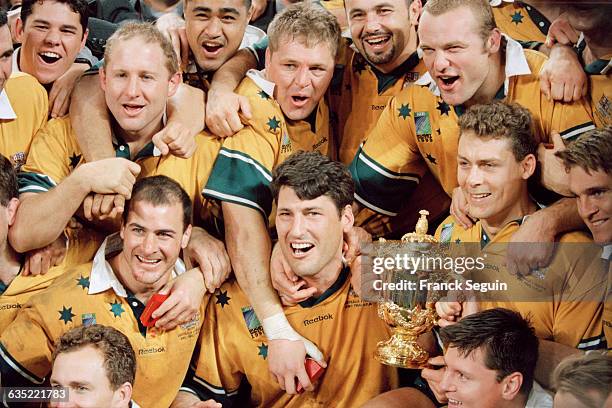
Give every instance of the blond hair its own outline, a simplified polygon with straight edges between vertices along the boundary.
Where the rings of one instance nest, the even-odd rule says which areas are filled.
[[[291,5],[275,16],[268,28],[269,46],[271,52],[277,51],[281,42],[287,40],[298,40],[310,48],[320,43],[327,44],[334,57],[336,56],[340,39],[341,30],[336,18],[321,6],[315,5],[308,1],[305,1],[300,3]]]
[[[104,65],[107,66],[114,48],[117,46],[117,43],[135,38],[141,38],[147,44],[153,43],[159,45],[164,56],[165,62],[165,66],[171,76],[180,70],[177,57],[169,40],[151,23],[133,22],[129,22],[122,25],[106,42],[104,57]]]
[[[585,405],[589,407],[601,407],[604,402],[612,390],[611,386],[612,382],[612,358],[608,356],[595,353],[585,355],[568,357],[557,366],[552,375],[552,382],[553,388],[557,392],[569,393]]]
[[[488,0],[429,0],[423,8],[423,12],[427,12],[434,16],[438,16],[461,7],[468,7],[477,19],[479,27],[479,34],[485,41],[489,38],[491,31],[497,27],[493,14],[493,12]]]

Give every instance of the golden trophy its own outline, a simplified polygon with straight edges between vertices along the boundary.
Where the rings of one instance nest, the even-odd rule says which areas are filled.
[[[431,330],[437,319],[433,301],[429,299],[427,290],[419,290],[419,280],[428,277],[432,277],[435,272],[424,267],[416,271],[408,271],[400,269],[383,272],[387,275],[382,279],[387,282],[409,281],[414,283],[413,290],[382,290],[382,298],[378,305],[378,315],[392,328],[392,335],[389,340],[379,342],[374,357],[383,364],[405,368],[418,369],[426,366],[430,354],[417,343],[418,336]],[[402,237],[400,245],[394,248],[408,247],[408,255],[416,258],[431,254],[432,244],[438,243],[433,236],[427,235],[428,223],[426,216],[430,214],[426,210],[422,210],[418,213],[421,215],[416,225],[415,232],[406,234]]]

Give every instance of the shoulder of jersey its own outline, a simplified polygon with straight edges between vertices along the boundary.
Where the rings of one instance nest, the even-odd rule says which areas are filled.
[[[250,104],[252,117],[248,120],[248,124],[257,129],[274,117],[278,121],[283,121],[283,113],[278,104],[271,96],[266,94],[251,78],[245,77],[236,90],[237,93],[248,98]]]

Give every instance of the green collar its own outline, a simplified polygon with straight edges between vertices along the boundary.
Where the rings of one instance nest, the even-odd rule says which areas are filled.
[[[348,277],[350,273],[349,267],[343,267],[336,281],[322,294],[318,298],[312,297],[298,303],[303,308],[311,308],[321,303],[342,288]]]

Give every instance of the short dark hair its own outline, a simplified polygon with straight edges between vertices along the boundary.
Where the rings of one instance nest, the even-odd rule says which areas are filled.
[[[444,346],[457,348],[461,356],[467,357],[471,352],[481,348],[484,353],[484,361],[486,368],[497,371],[497,381],[500,382],[511,373],[520,372],[523,377],[523,381],[520,392],[527,397],[533,386],[535,368],[538,357],[538,339],[533,328],[528,320],[524,318],[517,312],[502,308],[495,308],[476,313],[465,317],[455,324],[442,328],[440,333]],[[520,353],[516,348],[520,344]]]
[[[102,354],[104,362],[103,363],[106,373],[113,390],[117,389],[123,384],[127,382],[133,384],[135,379],[136,371],[136,357],[133,349],[128,339],[124,334],[112,327],[94,324],[90,326],[80,326],[72,329],[63,334],[58,340],[53,355],[53,362],[59,354],[77,351],[87,346],[91,346],[98,350]]]
[[[533,135],[532,117],[528,109],[514,103],[507,103],[498,101],[485,104],[475,105],[469,108],[459,119],[459,125],[462,133],[466,131],[473,131],[477,136],[485,138],[490,137],[497,139],[509,139],[513,154],[517,161],[521,161],[529,154],[535,154],[537,151],[537,143]]]
[[[592,130],[582,135],[573,142],[569,144],[565,150],[557,152],[556,155],[563,160],[565,166],[568,171],[573,167],[578,166],[590,175],[590,171],[602,171],[608,174],[612,174],[612,163],[609,161],[612,156],[612,126],[605,126],[607,127]]]
[[[552,387],[557,392],[569,393],[585,405],[589,407],[602,407],[607,397],[612,391],[612,357],[596,353],[577,356],[571,356],[563,360],[555,369],[552,375]]]
[[[251,6],[252,2],[251,0],[243,0],[243,2],[246,8],[247,8],[247,12],[248,12]],[[185,5],[185,7],[187,3],[193,0],[184,0]]]
[[[32,8],[35,3],[41,4],[45,1],[52,1],[63,4],[67,4],[73,12],[78,13],[80,17],[80,24],[82,28],[83,36],[88,26],[88,19],[89,15],[88,8],[88,4],[86,0],[23,0],[21,7],[20,17],[24,25],[25,25],[28,16],[32,14]]]
[[[160,175],[140,179],[134,184],[131,198],[127,204],[126,209],[123,214],[123,219],[126,223],[129,212],[132,210],[133,202],[143,201],[152,204],[153,206],[172,205],[176,203],[181,204],[183,211],[183,226],[184,230],[192,223],[192,202],[189,196],[181,186],[177,182],[166,176]]]
[[[0,205],[7,206],[11,199],[18,198],[18,185],[16,173],[12,164],[9,159],[2,155],[0,155]]]
[[[7,12],[4,10],[0,9],[0,27],[1,27],[7,24],[8,22]]]
[[[351,205],[354,198],[354,184],[350,174],[345,166],[341,163],[334,161],[318,152],[308,152],[300,151],[291,155],[274,170],[271,186],[273,197],[277,201],[281,187],[285,186],[292,188],[301,200],[312,200],[324,195],[330,197],[335,204],[340,215],[346,205]]]

